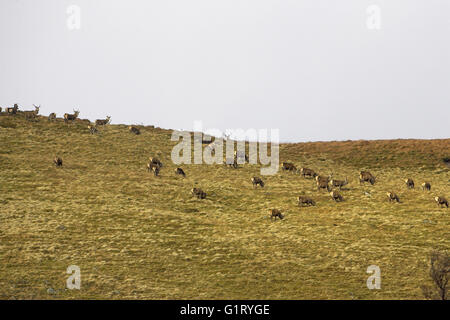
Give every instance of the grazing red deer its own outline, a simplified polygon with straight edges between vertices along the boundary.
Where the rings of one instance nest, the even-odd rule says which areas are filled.
[[[319,192],[320,190],[321,189],[325,189],[329,192],[331,191],[328,180],[316,180],[317,185]]]
[[[35,119],[37,116],[39,112],[40,106],[37,106],[33,104],[33,105],[35,108],[35,110],[33,111],[23,111],[23,113],[26,119]]]
[[[405,183],[408,188],[410,189],[414,188],[414,181],[412,179],[408,178],[409,179],[405,179]]]
[[[295,171],[293,172],[297,171],[297,169],[295,165],[291,163],[287,162],[283,162],[282,165],[282,169],[286,171],[292,171],[290,172]]]
[[[395,201],[400,202],[398,195],[397,195],[393,192],[388,192],[386,193],[388,197],[390,202]]]
[[[153,170],[154,176],[158,176],[160,171],[160,167],[158,166],[151,166],[151,168],[152,172]]]
[[[430,191],[431,189],[431,184],[428,182],[424,182],[422,185],[422,190],[426,190]]]
[[[72,122],[76,120],[80,112],[77,110],[73,110],[74,112],[74,114],[70,114],[66,113],[64,115],[64,122],[72,121]]]
[[[334,201],[339,202],[343,201],[343,196],[336,191],[332,191],[331,190],[330,195]]]
[[[109,116],[107,116],[106,119],[97,119],[95,122],[96,125],[100,126],[109,124],[110,122],[111,117]]]
[[[181,168],[177,168],[176,167],[175,172],[177,175],[183,175],[181,176],[186,177],[186,175],[183,169]]]
[[[277,216],[281,221],[282,218],[283,220],[284,216],[281,212],[280,210],[276,209],[270,209],[269,211],[271,220],[274,219],[276,220]]]
[[[192,196],[193,195],[195,196],[199,199],[204,199],[206,198],[206,194],[202,189],[198,188],[195,188],[191,189]]]
[[[96,126],[94,125],[88,125],[88,128],[91,134],[95,134],[98,133],[98,130]]]
[[[162,163],[158,158],[154,157],[150,157],[149,159],[151,164],[152,162],[155,166],[156,165],[160,167],[163,167],[163,164]]]
[[[63,164],[63,162],[61,158],[59,157],[55,157],[53,161],[54,163],[57,167],[61,167]]]
[[[12,107],[7,107],[5,110],[5,111],[7,114],[11,114],[15,115],[17,113],[18,109],[19,109],[18,104],[14,104],[14,106]]]
[[[299,196],[298,199],[298,204],[299,206],[308,205],[308,206],[310,205],[314,206],[316,205],[315,201],[311,198],[306,196]]]
[[[251,179],[253,187],[257,187],[259,185],[263,188],[265,184],[264,183],[262,179],[258,177],[254,177]]]
[[[56,120],[56,113],[50,113],[48,117],[48,121],[52,121]]]
[[[148,172],[153,171],[154,175],[157,176],[158,176],[159,173],[162,166],[156,162],[150,161],[147,165]]]
[[[327,184],[326,185],[327,191],[329,187],[328,184],[332,178],[332,174],[328,176],[329,177],[317,175],[315,178],[318,185],[321,185],[322,187],[319,188],[324,188],[323,185]]]
[[[438,196],[440,197],[435,197],[435,202],[436,200],[437,205],[443,207],[445,205],[448,209],[449,205],[449,204],[446,198],[442,197]]]
[[[344,180],[338,180],[332,179],[330,182],[331,186],[334,187],[339,187],[340,191],[342,188],[342,187],[348,184],[348,180],[347,178]]]
[[[314,178],[318,175],[311,169],[307,168],[301,168],[300,172],[303,176],[303,177],[307,178],[306,177]]]
[[[327,183],[330,182],[331,178],[332,179],[333,174],[328,175],[330,176],[325,176],[317,175],[315,178],[316,181],[326,181]]]
[[[374,185],[376,180],[374,176],[368,171],[361,171],[360,174],[360,184],[362,184],[364,182],[370,182],[372,186],[373,185]]]
[[[140,133],[140,131],[137,127],[133,126],[129,126],[129,131],[137,135],[141,134]]]

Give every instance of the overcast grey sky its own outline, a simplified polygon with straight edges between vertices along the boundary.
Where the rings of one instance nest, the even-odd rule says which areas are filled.
[[[37,0],[0,0],[0,106],[9,106],[17,102],[23,109],[32,109],[32,103],[41,105],[43,115],[54,111],[60,116],[76,107],[80,109],[80,117],[92,120],[110,115],[113,123],[140,123],[175,129],[192,129],[194,120],[202,120],[205,128],[269,128],[279,128],[281,141],[416,138],[450,138],[450,1],[446,0],[207,0]],[[368,5],[377,5],[380,9],[381,29],[368,29]],[[69,30],[67,9],[72,4],[80,7],[80,29]]]

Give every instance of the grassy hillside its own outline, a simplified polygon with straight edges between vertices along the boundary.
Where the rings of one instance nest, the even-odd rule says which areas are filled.
[[[341,191],[346,201],[336,204],[325,191],[317,191],[314,182],[297,174],[282,172],[265,178],[265,189],[253,189],[249,178],[259,174],[259,166],[246,164],[235,170],[221,165],[183,165],[187,178],[175,176],[170,154],[174,143],[170,141],[171,131],[143,126],[140,136],[132,135],[124,125],[111,125],[101,129],[99,135],[91,135],[83,122],[67,125],[60,121],[50,123],[46,120],[26,121],[21,115],[9,116],[1,114],[0,123],[0,299],[71,299],[75,298],[184,299],[422,299],[421,285],[428,282],[428,256],[433,248],[447,251],[450,247],[450,209],[439,209],[433,200],[436,195],[450,196],[450,170],[441,159],[449,155],[450,139],[429,141],[415,140],[324,142],[280,145],[280,161],[291,161],[298,165],[310,167],[323,174],[333,173],[336,178],[349,178],[348,190]],[[366,268],[373,263],[381,268],[382,290],[368,290]],[[78,265],[81,269],[81,290],[65,290],[68,265]],[[164,165],[160,178],[146,172],[147,157],[159,155]],[[361,169],[371,170],[378,179],[375,185],[359,186],[358,175]],[[317,207],[299,208],[295,199],[302,194],[312,196],[317,202]],[[280,208],[286,215],[284,220],[271,221],[268,217],[268,208]],[[195,185],[207,191],[207,200],[192,198],[190,190]],[[392,190],[399,195],[402,203],[388,203],[385,193]],[[408,177],[415,179],[416,188],[408,191],[402,180]],[[63,158],[64,166],[57,169],[51,161],[56,154]],[[426,180],[432,183],[432,192],[421,191],[420,184]]]

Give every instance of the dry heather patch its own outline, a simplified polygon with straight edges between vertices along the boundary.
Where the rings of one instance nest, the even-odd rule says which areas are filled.
[[[282,145],[280,151],[281,161],[291,161],[298,167],[308,167],[321,174],[349,178],[348,189],[340,191],[346,201],[336,204],[326,192],[318,192],[315,181],[280,171],[277,175],[262,177],[266,187],[254,190],[249,178],[260,175],[259,166],[245,164],[235,170],[222,165],[182,165],[187,177],[181,180],[173,173],[177,166],[170,161],[170,131],[146,126],[138,136],[130,135],[126,126],[111,125],[101,128],[98,135],[90,135],[84,124],[41,121],[30,123],[20,117],[0,117],[0,259],[0,298],[63,299],[85,298],[142,299],[226,299],[423,299],[420,286],[428,277],[428,257],[433,248],[448,250],[450,242],[450,211],[436,207],[433,195],[450,196],[450,174],[438,152],[449,145],[449,140],[427,140],[420,149],[420,153],[410,154],[411,148],[423,145],[405,140],[362,143],[358,142]],[[65,290],[66,268],[73,264],[80,266],[82,278],[81,290]],[[372,264],[381,266],[382,290],[368,290],[366,268]],[[419,188],[410,191],[404,187],[404,176],[412,177],[416,181],[431,181],[432,192],[424,192]],[[158,179],[146,171],[148,157],[156,154],[164,164]],[[362,169],[370,170],[378,179],[375,185],[359,185],[358,176]],[[316,207],[298,207],[298,195],[308,195],[316,201]],[[283,220],[269,221],[268,208],[278,208],[286,215]],[[209,195],[200,201],[189,194],[192,187],[199,187]],[[386,199],[386,192],[391,190],[398,194],[403,203],[393,205]],[[55,168],[51,160],[56,152],[65,161],[62,168]],[[398,162],[404,163],[400,168],[391,164]],[[375,157],[387,157],[381,162]],[[390,154],[379,154],[383,149]]]

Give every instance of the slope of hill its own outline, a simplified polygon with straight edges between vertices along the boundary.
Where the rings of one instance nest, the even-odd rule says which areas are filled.
[[[280,145],[280,159],[343,179],[347,176],[350,182],[347,189],[342,191],[345,201],[336,204],[325,191],[318,191],[313,181],[297,174],[282,172],[264,178],[266,187],[253,189],[250,178],[260,175],[258,165],[244,165],[234,169],[221,165],[182,165],[188,177],[175,176],[170,154],[175,143],[170,141],[171,131],[157,128],[141,127],[142,135],[131,134],[124,125],[108,125],[92,136],[82,122],[67,125],[60,121],[27,121],[21,115],[9,116],[1,114],[0,122],[0,299],[18,298],[71,299],[75,298],[218,299],[422,299],[421,285],[428,282],[428,256],[432,249],[448,250],[450,243],[450,210],[436,206],[435,195],[450,196],[450,170],[441,159],[449,156],[450,140],[411,140],[324,142]],[[66,270],[72,264],[81,268],[81,290],[65,290],[67,275]],[[380,290],[369,290],[366,285],[368,265],[378,265],[381,270],[382,286]],[[159,155],[164,165],[159,178],[145,171],[148,157]],[[359,184],[358,175],[361,169],[371,170],[378,179],[374,186]],[[316,207],[298,208],[296,198],[301,194],[313,197],[318,202]],[[269,208],[280,208],[285,214],[285,220],[272,221],[267,217]],[[190,190],[194,185],[204,189],[208,196],[204,201],[191,197]],[[392,190],[400,196],[401,203],[389,203],[385,193]],[[402,179],[410,177],[416,181],[416,188],[408,191]],[[51,161],[56,154],[63,158],[63,168],[56,168]],[[432,182],[431,192],[421,191],[420,184],[424,181]]]

